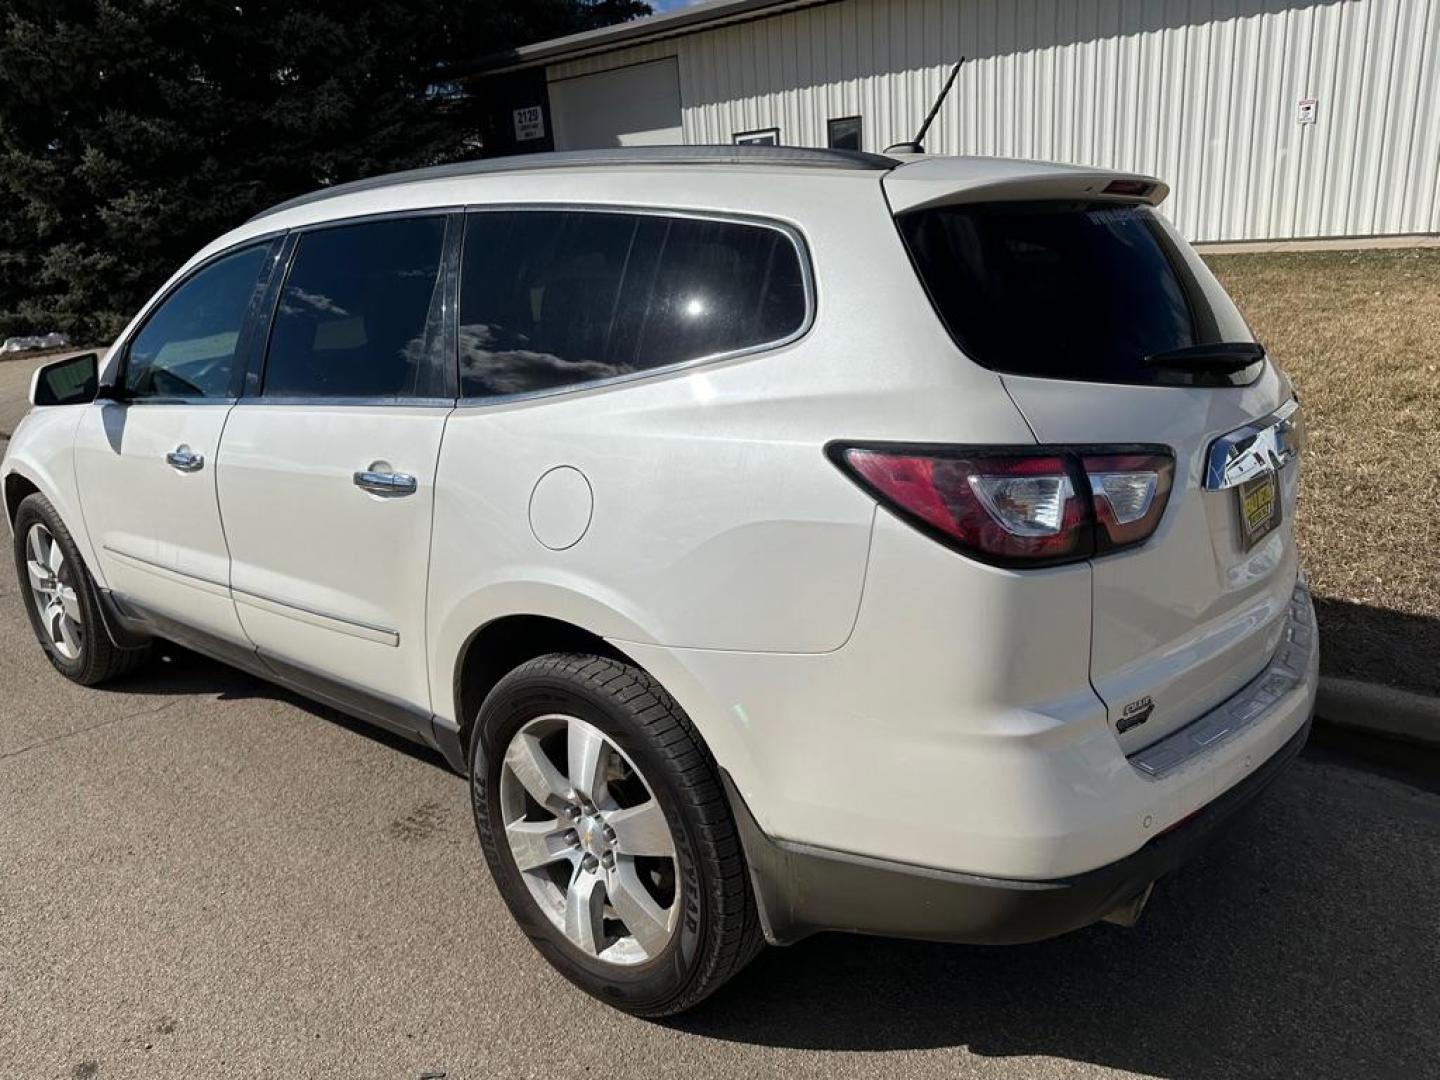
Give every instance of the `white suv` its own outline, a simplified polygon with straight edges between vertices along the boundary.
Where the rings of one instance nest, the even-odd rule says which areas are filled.
[[[828,928],[966,942],[1021,942],[1138,914],[1152,885],[1276,775],[1305,741],[1317,677],[1316,633],[1291,531],[1302,430],[1291,390],[1202,262],[1154,209],[1168,189],[1155,179],[1030,162],[727,147],[542,155],[432,169],[337,187],[275,207],[204,248],[144,307],[108,354],[43,367],[2,469],[20,576],[38,639],[65,677],[96,684],[143,661],[151,637],[171,639],[437,747],[471,781],[478,836],[503,897],[539,950],[577,985],[624,1010],[658,1016],[693,1006],[759,949]]]

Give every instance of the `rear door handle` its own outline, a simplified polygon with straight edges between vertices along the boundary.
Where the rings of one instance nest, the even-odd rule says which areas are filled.
[[[369,493],[384,497],[399,497],[414,494],[418,488],[417,478],[413,475],[391,471],[372,465],[369,469],[356,471],[353,476],[354,485]]]
[[[167,464],[178,471],[189,473],[197,472],[204,467],[204,456],[193,452],[183,444],[165,455]]]

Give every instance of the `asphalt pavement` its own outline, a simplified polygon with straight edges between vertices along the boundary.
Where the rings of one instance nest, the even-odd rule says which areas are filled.
[[[434,755],[180,649],[167,650],[150,668],[106,690],[81,690],[53,673],[33,640],[7,554],[0,576],[0,1078],[174,1078],[807,1077],[1440,1076],[1440,795],[1432,780],[1334,751],[1310,749],[1214,849],[1159,886],[1137,929],[1098,926],[1039,946],[974,948],[825,935],[788,949],[772,949],[702,1009],[667,1024],[630,1019],[584,997],[545,965],[510,920],[486,872],[470,822],[465,783]],[[25,362],[0,363],[0,431],[7,388]]]
[[[35,368],[51,359],[70,354],[59,354],[37,358],[22,354],[18,356],[0,356],[0,453],[2,453],[9,437],[29,407],[28,399],[30,380]]]

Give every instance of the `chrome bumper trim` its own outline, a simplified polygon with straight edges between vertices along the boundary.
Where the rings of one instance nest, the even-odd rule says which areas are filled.
[[[1299,686],[1305,678],[1311,657],[1318,646],[1318,637],[1308,588],[1301,577],[1297,582],[1290,604],[1284,636],[1272,659],[1264,670],[1233,696],[1184,727],[1128,757],[1132,766],[1149,778],[1158,779],[1180,767],[1194,757],[1213,748],[1263,719],[1277,702]]]

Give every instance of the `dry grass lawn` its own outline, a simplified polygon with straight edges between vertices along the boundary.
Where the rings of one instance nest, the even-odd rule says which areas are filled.
[[[1376,680],[1440,695],[1440,249],[1213,256],[1207,260],[1243,311],[1254,332],[1295,383],[1307,420],[1310,448],[1302,470],[1302,499],[1297,526],[1304,564],[1317,598],[1322,634],[1322,663],[1329,674]]]

